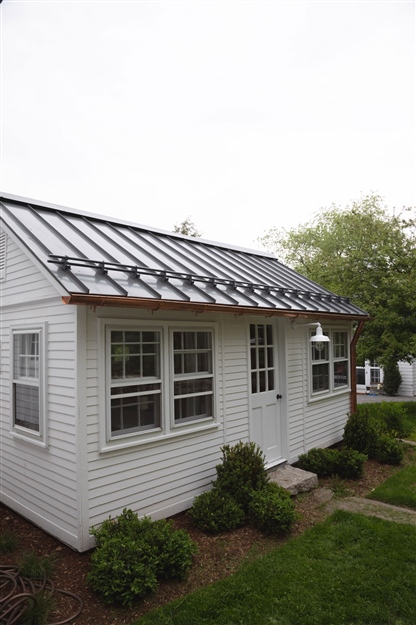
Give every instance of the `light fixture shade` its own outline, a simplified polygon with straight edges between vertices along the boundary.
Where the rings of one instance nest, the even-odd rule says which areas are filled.
[[[316,329],[316,333],[310,338],[310,342],[313,343],[323,343],[330,342],[330,338],[327,336],[323,334],[322,328],[320,324],[319,324]]]

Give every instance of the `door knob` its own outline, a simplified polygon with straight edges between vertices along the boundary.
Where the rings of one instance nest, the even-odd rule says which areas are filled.
[[[276,399],[281,399],[282,397],[282,395],[281,394],[277,394],[276,397]]]

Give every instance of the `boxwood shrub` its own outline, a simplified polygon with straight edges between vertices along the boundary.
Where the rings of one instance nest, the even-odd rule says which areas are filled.
[[[397,438],[404,438],[410,434],[412,427],[406,417],[406,412],[401,405],[382,401],[381,404],[366,404],[358,406],[356,412],[350,415],[344,428],[344,442],[347,446],[364,453],[382,463],[391,464],[400,464],[403,458],[403,447]]]
[[[277,534],[285,531],[289,531],[296,518],[296,513],[294,503],[288,491],[275,483],[270,482],[261,489],[253,492],[249,503],[248,516],[250,524],[264,532],[270,534]]]
[[[131,510],[125,509],[119,517],[105,520],[101,526],[90,530],[96,541],[96,547],[91,557],[91,568],[87,578],[90,587],[102,596],[106,602],[130,606],[134,600],[156,589],[160,579],[184,579],[191,565],[193,556],[197,549],[196,545],[184,530],[176,530],[171,521],[162,520],[153,522],[147,517],[140,519]]]
[[[242,507],[227,493],[215,486],[211,491],[207,491],[195,498],[193,505],[189,513],[195,525],[201,530],[210,533],[217,533],[232,530],[244,524],[246,519],[245,513]]]
[[[226,493],[231,497],[247,512],[249,503],[251,498],[252,491],[260,490],[267,484],[269,479],[265,466],[265,457],[259,446],[253,442],[245,443],[241,441],[234,446],[225,445],[221,448],[222,454],[222,463],[216,467],[217,479],[215,485],[221,492]]]
[[[323,448],[314,448],[299,457],[297,464],[299,468],[315,473],[321,477],[336,475],[343,478],[356,479],[362,476],[367,455],[346,447],[339,449]]]

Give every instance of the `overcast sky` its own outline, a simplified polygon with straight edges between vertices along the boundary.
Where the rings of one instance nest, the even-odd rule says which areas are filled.
[[[4,0],[1,5],[2,51],[1,187],[4,192],[122,218],[168,230],[189,215],[205,238],[247,247],[259,247],[256,239],[273,226],[289,228],[309,219],[319,208],[334,203],[341,206],[370,192],[378,192],[390,207],[415,206],[415,1],[293,1],[193,0],[68,1]]]

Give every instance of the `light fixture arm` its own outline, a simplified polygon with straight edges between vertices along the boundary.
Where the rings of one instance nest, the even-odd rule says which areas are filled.
[[[311,336],[309,340],[313,347],[319,351],[319,352],[323,350],[324,344],[330,342],[329,336],[323,334],[322,326],[321,326],[320,322],[314,322],[302,324],[303,323],[297,323],[296,320],[291,321],[292,330],[299,326],[304,327],[315,327],[316,331],[315,335]]]

